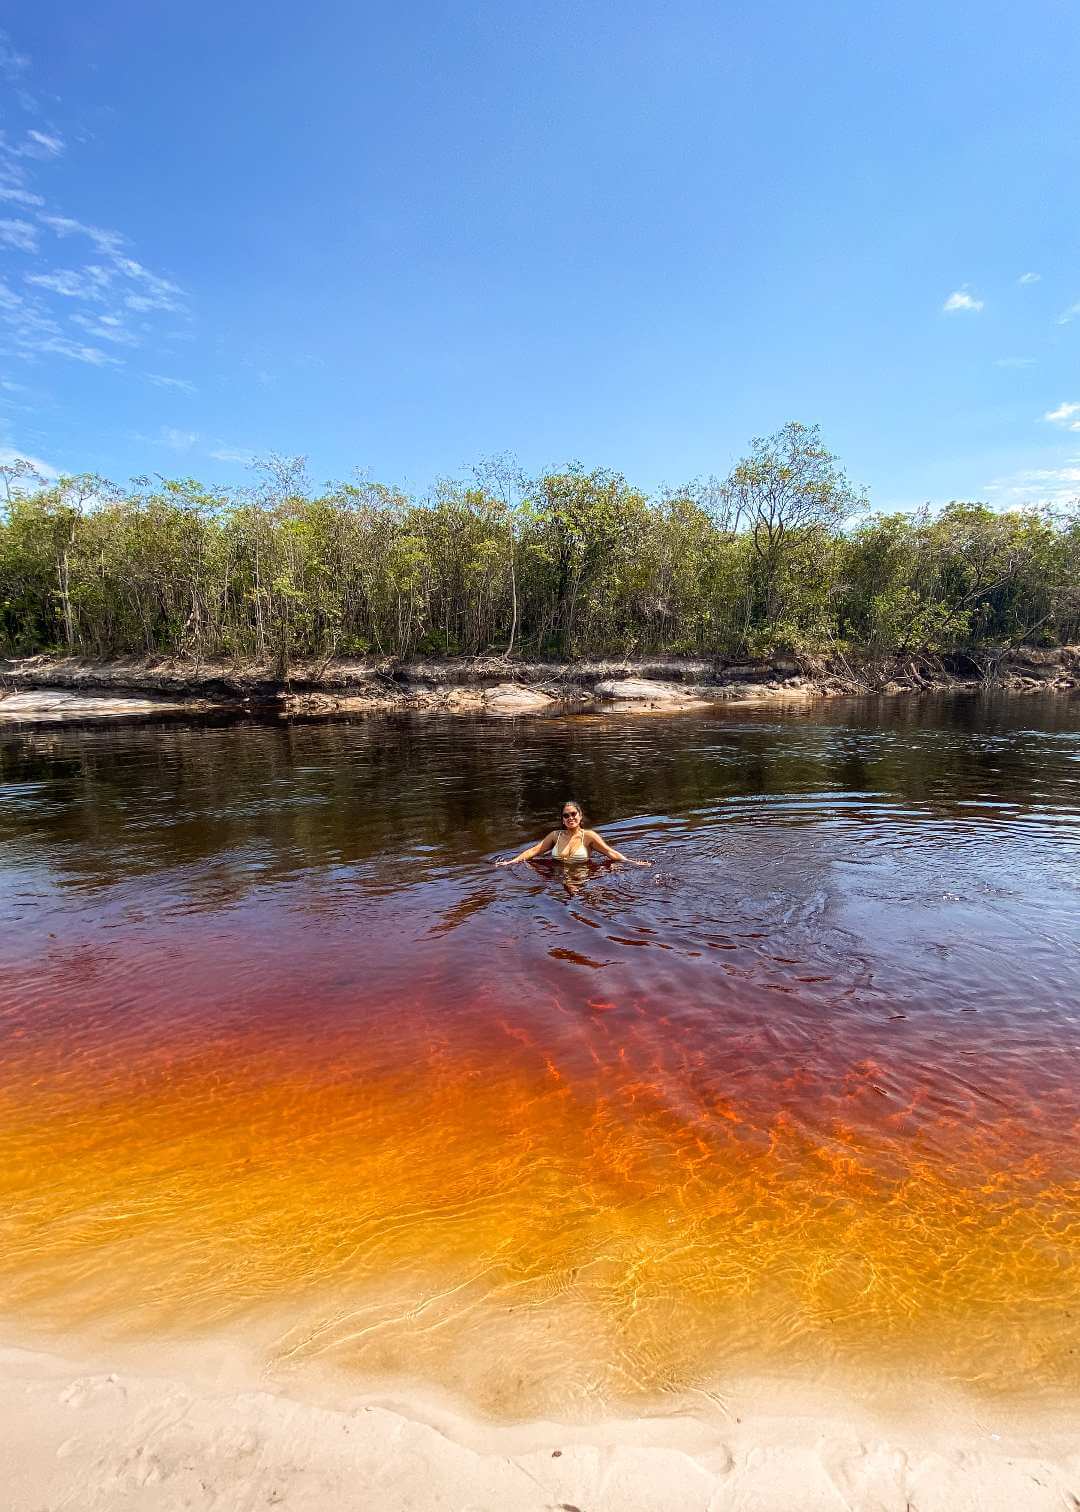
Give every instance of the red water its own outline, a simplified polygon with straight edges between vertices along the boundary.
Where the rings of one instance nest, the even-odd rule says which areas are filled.
[[[723,1389],[746,1373],[842,1370],[927,1374],[989,1390],[1068,1390],[1080,1383],[1076,1297],[1080,960],[1080,719],[1066,703],[1014,706],[831,705],[798,715],[209,727],[9,734],[1,748],[7,814],[0,970],[0,1184],[3,1194],[2,1307],[40,1330],[135,1335],[232,1330],[287,1369],[312,1361],[445,1386],[489,1413],[578,1415]],[[651,871],[494,870],[490,858],[548,827],[548,813],[572,792],[620,847],[654,859]]]

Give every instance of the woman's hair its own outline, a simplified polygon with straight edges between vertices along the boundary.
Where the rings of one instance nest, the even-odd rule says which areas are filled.
[[[576,808],[581,819],[582,824],[584,825],[585,813],[583,806],[578,800],[571,798],[567,798],[560,804],[560,824],[562,820],[563,811],[568,807]]]

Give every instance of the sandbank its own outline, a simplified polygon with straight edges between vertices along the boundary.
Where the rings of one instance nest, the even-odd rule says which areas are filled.
[[[225,1342],[184,1346],[161,1340],[112,1360],[9,1344],[0,1349],[0,1418],[4,1425],[4,1506],[11,1512],[120,1512],[218,1512],[280,1506],[299,1512],[437,1512],[795,1512],[1049,1512],[1080,1505],[1080,1445],[1075,1417],[1064,1404],[979,1399],[927,1382],[910,1401],[880,1405],[822,1381],[748,1380],[678,1416],[638,1416],[579,1425],[542,1421],[507,1425],[482,1422],[417,1389],[367,1389],[340,1381],[307,1394],[285,1393],[269,1373],[255,1371]]]

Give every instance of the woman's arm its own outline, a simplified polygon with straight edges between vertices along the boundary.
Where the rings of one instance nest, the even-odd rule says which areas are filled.
[[[590,848],[594,846],[610,859],[627,862],[639,866],[649,866],[651,862],[644,860],[637,860],[626,856],[612,847],[596,832],[591,830],[584,833],[585,842]]]
[[[551,832],[545,838],[531,846],[514,857],[501,859],[494,864],[498,866],[507,866],[526,861],[547,853],[553,849],[556,838],[555,832]]]

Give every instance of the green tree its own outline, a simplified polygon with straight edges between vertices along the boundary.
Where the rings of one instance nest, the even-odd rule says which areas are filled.
[[[790,422],[773,435],[754,439],[749,455],[735,466],[726,482],[728,509],[735,529],[747,529],[757,564],[758,594],[758,624],[769,631],[782,619],[785,559],[807,538],[822,539],[838,529],[852,514],[865,507],[865,496],[852,486],[837,460],[822,444],[819,427]]]

